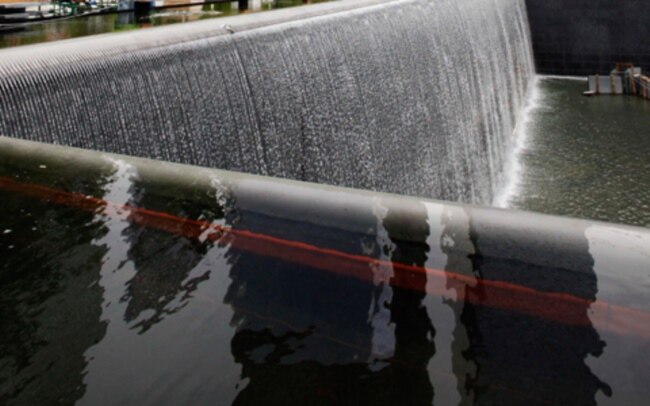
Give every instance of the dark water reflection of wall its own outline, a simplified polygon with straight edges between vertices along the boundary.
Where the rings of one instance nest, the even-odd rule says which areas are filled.
[[[44,403],[49,399],[93,404],[109,397],[120,403],[289,403],[464,404],[579,403],[624,399],[633,404],[646,396],[648,390],[633,381],[615,387],[586,364],[608,352],[615,354],[627,343],[647,340],[608,333],[608,348],[587,314],[600,288],[594,269],[593,244],[568,232],[548,238],[546,224],[529,228],[509,227],[474,210],[409,199],[379,198],[355,214],[347,225],[330,221],[331,212],[309,220],[288,200],[285,208],[272,208],[272,202],[213,183],[213,187],[160,183],[125,161],[108,161],[103,174],[75,174],[50,163],[43,170],[38,161],[27,165],[6,160],[0,168],[2,204],[0,235],[2,289],[0,359],[0,398],[3,402]],[[532,295],[527,307],[517,301],[517,291],[511,292],[512,301],[495,307],[500,293],[489,281],[503,282],[540,292],[558,292],[581,298],[562,322],[553,321]],[[29,184],[46,184],[59,190],[83,192],[120,205],[99,205],[90,212],[69,207],[72,198],[50,197],[50,203],[26,195]],[[193,219],[273,238],[273,252],[264,250],[264,241],[236,231],[215,240],[210,228],[195,230]],[[331,251],[329,261],[314,261],[305,246],[292,246],[285,242],[298,241]],[[620,374],[646,375],[641,363],[631,372],[619,358]],[[360,264],[353,258],[378,258],[386,261]],[[339,199],[351,199],[355,192],[339,192]],[[151,220],[150,213],[167,213]],[[635,306],[648,309],[640,298]]]
[[[471,346],[462,354],[465,361],[472,361],[477,367],[476,374],[466,382],[476,402],[492,404],[524,403],[529,401],[559,404],[595,404],[595,395],[600,389],[609,396],[612,389],[591,372],[585,361],[588,355],[601,356],[606,344],[588,320],[589,304],[596,300],[597,278],[593,270],[593,259],[589,253],[586,239],[577,246],[567,248],[562,238],[544,242],[544,246],[534,246],[526,236],[530,230],[510,230],[498,239],[499,229],[490,223],[477,224],[470,221],[469,237],[475,252],[469,256],[472,273],[480,280],[509,281],[538,291],[562,293],[585,299],[582,304],[571,307],[576,319],[585,322],[579,326],[552,323],[540,317],[514,314],[508,311],[473,304],[471,300],[464,303],[460,319],[467,331]],[[466,287],[465,296],[478,298],[490,294],[482,284]]]

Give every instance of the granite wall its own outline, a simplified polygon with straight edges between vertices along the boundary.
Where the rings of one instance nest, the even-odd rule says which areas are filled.
[[[616,62],[632,62],[650,72],[650,0],[526,0],[530,23],[537,71],[544,74],[585,75],[597,73],[608,73]]]

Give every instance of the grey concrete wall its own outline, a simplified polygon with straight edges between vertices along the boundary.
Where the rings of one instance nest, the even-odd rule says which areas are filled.
[[[632,62],[644,68],[644,71],[650,71],[650,0],[526,0],[530,23],[535,57],[538,72],[547,74],[582,75],[598,73],[608,73],[616,62]]]

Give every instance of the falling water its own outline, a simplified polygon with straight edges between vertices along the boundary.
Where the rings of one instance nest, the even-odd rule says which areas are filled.
[[[186,24],[185,37],[156,46],[142,45],[137,36],[173,36],[177,27],[167,27],[134,34],[117,34],[60,43],[59,47],[22,47],[0,51],[0,134],[20,138],[165,160],[302,180],[475,203],[490,203],[501,180],[504,162],[513,143],[513,129],[534,72],[529,33],[524,0],[402,0],[357,7],[351,10],[241,30],[215,30],[186,34],[194,28],[219,23],[214,21]],[[113,40],[116,46],[103,46]]]

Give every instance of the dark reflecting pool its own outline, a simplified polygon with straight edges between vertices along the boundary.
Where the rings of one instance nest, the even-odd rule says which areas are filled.
[[[0,403],[33,404],[61,403],[170,404],[597,404],[646,404],[649,398],[650,312],[650,234],[642,229],[439,203],[164,164],[0,139]]]

